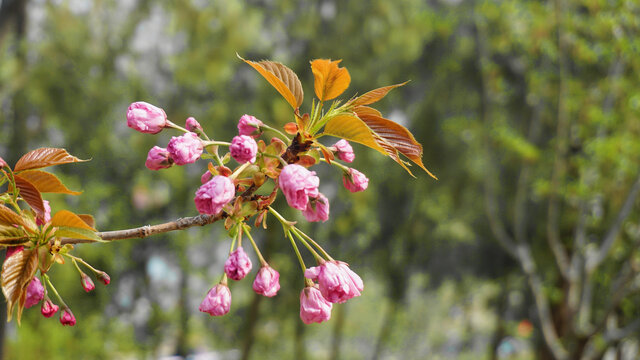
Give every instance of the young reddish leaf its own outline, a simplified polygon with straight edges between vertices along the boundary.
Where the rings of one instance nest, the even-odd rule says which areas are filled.
[[[298,132],[298,128],[297,124],[293,122],[290,122],[284,125],[284,131],[289,134],[294,135]]]
[[[322,101],[331,100],[342,94],[348,87],[351,79],[347,69],[337,67],[341,60],[333,61],[329,59],[316,59],[311,62],[311,66],[314,77],[314,88],[316,96]]]
[[[422,145],[416,141],[410,131],[401,125],[387,119],[381,117],[365,115],[361,115],[362,122],[363,120],[371,130],[400,153],[408,158],[419,166],[433,178],[437,179],[424,165],[422,161],[422,154],[423,152]]]
[[[86,160],[82,160],[69,154],[65,149],[57,148],[39,148],[28,153],[21,157],[15,165],[14,171],[18,171],[41,168],[61,164],[79,162],[88,161]]]
[[[370,128],[358,117],[348,114],[338,115],[327,122],[323,131],[323,134],[330,135],[362,144],[378,151],[387,156],[387,153],[378,143]]]
[[[299,131],[304,130],[305,130],[310,121],[310,117],[308,113],[306,113],[301,116],[299,114],[299,110],[294,113],[298,132]]]
[[[28,232],[34,233],[33,229],[25,219],[24,219],[18,214],[13,211],[9,208],[1,204],[0,205],[0,223],[11,226],[16,225],[20,225],[24,227]]]
[[[28,242],[29,238],[23,229],[17,228],[12,226],[0,225],[0,246],[15,246],[22,245]]]
[[[329,164],[334,160],[334,156],[332,152],[323,145],[318,143],[319,144],[317,144],[321,151],[328,164]]]
[[[386,96],[388,92],[397,87],[405,85],[409,81],[402,83],[383,87],[372,90],[358,97],[351,102],[351,104],[356,106],[363,105],[368,105],[374,103],[378,101]]]
[[[26,201],[29,205],[35,212],[38,218],[44,219],[45,214],[45,210],[43,200],[41,195],[37,188],[33,184],[18,175],[14,176],[16,187],[20,190],[19,194],[22,199]]]
[[[246,60],[240,57],[240,59],[251,66],[263,76],[285,99],[292,107],[293,109],[297,109],[302,104],[303,98],[303,91],[302,86],[298,77],[291,69],[280,63],[265,60],[257,62]]]
[[[82,193],[80,192],[73,191],[69,189],[60,181],[58,177],[53,174],[44,171],[38,170],[29,170],[21,172],[19,176],[27,180],[34,185],[36,189],[42,193],[61,193],[73,195],[78,195]]]
[[[2,284],[2,290],[7,302],[7,321],[10,321],[13,315],[13,309],[18,304],[17,319],[19,323],[26,296],[26,287],[33,277],[37,269],[38,261],[37,253],[32,250],[23,250],[13,254],[4,261],[1,274]]]
[[[301,155],[300,154],[299,159],[296,163],[297,164],[305,167],[309,167],[315,165],[316,161],[317,160],[313,157],[308,155]]]
[[[70,211],[66,210],[60,210],[52,217],[51,221],[51,225],[57,227],[67,227],[78,228],[93,231],[97,230],[90,226],[86,223],[77,215]]]
[[[89,226],[93,228],[95,228],[95,220],[93,216],[89,214],[77,214],[77,216],[81,219]]]
[[[376,109],[366,106],[357,106],[353,108],[353,111],[358,117],[363,116],[373,116],[382,117],[382,114]]]

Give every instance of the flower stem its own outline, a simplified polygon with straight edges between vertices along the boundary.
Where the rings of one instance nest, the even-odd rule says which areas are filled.
[[[232,144],[228,142],[218,141],[202,141],[204,147],[213,145],[224,146],[229,146]]]
[[[265,128],[263,129],[268,130],[276,133],[286,141],[290,144],[291,143],[291,139],[288,136],[277,129],[264,124],[259,127],[261,128]]]
[[[249,239],[257,255],[262,266],[267,266],[268,264],[263,257],[253,238],[250,233],[250,228],[248,225],[244,224],[243,223],[243,227],[245,231],[245,233]]]
[[[62,255],[67,256],[67,257],[71,258],[79,272],[82,273],[81,269],[79,267],[76,263],[77,260],[79,262],[88,268],[94,273],[97,274],[102,272],[94,268],[89,264],[81,258],[72,255],[67,253]]]
[[[234,171],[229,177],[232,181],[233,180],[243,171],[250,165],[251,165],[251,163],[247,161],[247,162],[243,164]]]
[[[227,281],[227,277],[226,273],[223,273],[223,274],[220,281],[219,280],[219,284],[221,284],[227,286],[228,282]]]
[[[300,236],[296,230],[298,230],[294,227],[292,227],[291,230],[293,233],[303,244],[312,254],[318,263],[321,263],[325,261],[313,248],[307,241]]]
[[[64,308],[68,308],[67,304],[64,301],[59,294],[56,289],[51,282],[48,276],[49,275],[43,274],[43,278],[45,281],[46,285],[50,287],[57,300]]]
[[[288,238],[289,238],[300,263],[302,270],[303,274],[306,270],[306,266],[303,260],[298,248],[292,235],[291,236],[291,232],[288,228],[284,228],[285,233]]]
[[[186,133],[189,133],[190,131],[168,120],[166,122],[166,127],[172,128]]]
[[[279,160],[283,166],[289,165],[288,164],[288,163],[278,155],[264,153],[260,154],[265,157],[274,158]]]
[[[332,160],[330,164],[333,165],[337,166],[346,172],[349,172],[349,167],[346,166],[340,163],[335,160]],[[325,158],[323,157],[318,160],[323,161],[329,163],[329,161]]]
[[[334,260],[320,245],[307,235],[299,229],[293,227],[293,231],[295,231],[298,235],[303,237],[312,244],[330,261],[334,261]]]
[[[268,208],[269,212],[273,214],[282,224],[282,225],[288,229],[292,227],[294,223],[294,222],[287,221],[285,218],[270,206]]]

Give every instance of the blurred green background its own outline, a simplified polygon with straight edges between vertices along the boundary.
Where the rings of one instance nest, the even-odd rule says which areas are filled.
[[[63,328],[55,318],[45,320],[36,308],[26,311],[20,328],[13,322],[2,325],[2,353],[6,359],[498,359],[636,359],[639,355],[640,213],[640,2],[633,0],[435,0],[301,1],[289,0],[217,1],[1,0],[0,5],[0,155],[12,165],[24,152],[42,146],[63,147],[89,163],[58,166],[54,171],[72,189],[85,191],[80,197],[45,195],[54,208],[95,214],[98,230],[123,229],[196,215],[192,200],[206,162],[154,172],[143,167],[147,152],[154,145],[165,146],[172,132],[144,136],[126,127],[125,111],[131,101],[146,101],[161,107],[177,125],[193,115],[216,140],[229,141],[236,132],[237,121],[245,112],[278,127],[292,120],[289,105],[251,68],[236,58],[276,60],[297,72],[307,94],[303,108],[309,110],[314,84],[308,61],[317,58],[341,59],[353,78],[345,97],[411,79],[377,105],[385,116],[408,127],[424,146],[424,164],[441,179],[437,182],[418,170],[412,179],[395,162],[357,144],[354,166],[371,178],[367,192],[351,194],[342,187],[339,173],[329,166],[318,166],[322,191],[331,201],[331,219],[323,224],[300,223],[336,258],[346,261],[365,281],[363,296],[334,307],[331,322],[306,326],[299,319],[299,292],[304,284],[294,256],[277,223],[255,234],[271,265],[280,271],[282,289],[274,299],[253,295],[250,279],[230,285],[234,297],[230,314],[216,319],[196,310],[209,287],[219,279],[229,244],[221,224],[112,244],[78,245],[75,253],[111,275],[112,283],[85,294],[72,264],[53,267],[52,279],[78,319],[76,327]],[[304,220],[280,199],[278,205],[289,219]]]

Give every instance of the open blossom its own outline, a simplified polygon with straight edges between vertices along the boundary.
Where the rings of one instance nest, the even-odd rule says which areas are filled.
[[[245,114],[239,119],[238,128],[239,135],[246,135],[254,137],[258,137],[260,134],[260,130],[257,128],[263,125],[263,122],[251,115]]]
[[[190,132],[178,137],[172,137],[167,147],[167,149],[174,161],[178,165],[183,165],[193,163],[200,158],[203,151],[203,145],[197,134],[193,132]]]
[[[303,214],[307,221],[314,222],[320,221],[324,222],[328,220],[329,216],[329,201],[322,193],[318,193],[318,197],[314,198],[309,201],[305,210],[303,210]]]
[[[318,323],[330,320],[331,314],[332,304],[325,299],[319,290],[315,287],[305,287],[301,293],[300,298],[300,317],[305,324]]]
[[[127,111],[127,123],[129,127],[143,133],[155,134],[161,131],[166,125],[167,121],[167,117],[163,109],[157,107],[145,102],[134,102],[129,107]]]
[[[237,162],[242,164],[248,162],[253,164],[256,160],[256,156],[258,149],[257,143],[252,137],[244,135],[240,135],[234,137],[229,148],[231,155]]]
[[[343,139],[342,139],[337,142],[334,146],[336,148],[338,157],[342,160],[348,163],[351,163],[355,159],[355,155],[352,147],[349,143],[349,142]]]
[[[226,261],[225,260],[224,270],[228,277],[232,279],[237,281],[243,279],[251,270],[252,264],[247,254],[241,246],[240,246],[230,254]]]
[[[309,268],[305,272],[305,277],[313,280],[317,280],[320,291],[326,300],[332,303],[343,303],[354,297],[360,296],[363,289],[363,283],[360,277],[348,267],[346,263],[339,261],[328,261],[318,266]]]
[[[190,117],[186,119],[186,129],[192,132],[196,132],[196,130],[200,130],[201,131],[203,130],[201,126],[198,122],[194,117]]]
[[[319,178],[315,174],[315,172],[308,170],[302,166],[295,164],[289,164],[284,166],[279,177],[279,186],[283,192],[290,206],[299,210],[305,210],[309,201],[308,197],[317,197],[318,195]]]
[[[229,312],[231,303],[231,294],[229,288],[223,284],[219,284],[212,288],[211,288],[200,305],[199,307],[199,311],[208,313],[213,316],[220,316],[224,315]]]
[[[158,170],[168,168],[172,166],[174,161],[167,149],[155,146],[148,152],[148,156],[144,165],[151,170]]]
[[[279,272],[272,268],[268,265],[265,265],[259,270],[253,283],[253,290],[257,293],[264,296],[269,297],[275,296],[280,288],[279,279],[280,275]]]
[[[60,318],[60,321],[62,325],[67,326],[73,326],[76,324],[76,320],[73,314],[70,309],[66,308],[63,312]]]
[[[41,307],[41,312],[44,317],[49,318],[53,316],[59,309],[59,307],[53,303],[50,299],[46,299],[43,303]]]
[[[27,288],[27,292],[26,296],[25,305],[24,303],[25,308],[29,308],[35,305],[41,301],[44,297],[44,287],[40,281],[37,277],[33,277]]]
[[[231,180],[227,177],[218,175],[214,177],[209,181],[201,186],[196,192],[196,195],[194,200],[197,210],[202,214],[216,215],[222,211],[223,206],[233,199],[235,195],[235,188]]]
[[[42,219],[38,217],[36,219],[36,224],[39,226],[43,225],[51,221],[51,209],[49,201],[45,200],[43,200],[44,209],[45,209],[44,219]]]
[[[363,191],[367,189],[369,180],[364,174],[355,169],[350,168],[348,177],[346,174],[343,177],[343,184],[346,189],[353,193]]]
[[[83,273],[81,275],[81,282],[83,289],[87,292],[89,292],[95,289],[95,285],[92,280],[87,274]]]

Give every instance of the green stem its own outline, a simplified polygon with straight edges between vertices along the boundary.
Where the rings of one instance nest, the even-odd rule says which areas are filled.
[[[186,133],[189,133],[190,131],[168,120],[166,122],[166,127],[172,128]]]
[[[245,233],[249,239],[257,255],[262,266],[267,266],[268,264],[263,257],[257,246],[257,245],[254,240],[250,233],[250,228],[248,225],[244,224],[243,223],[243,227],[245,231]]]
[[[343,170],[344,171],[348,173],[350,168],[340,163],[335,160],[334,160],[329,164],[337,166]],[[330,162],[325,158],[323,157],[318,160],[323,161],[325,162],[328,163]]]
[[[269,212],[273,214],[282,224],[282,225],[288,229],[289,228],[291,228],[293,223],[287,220],[270,206],[268,208]]]
[[[269,126],[265,124],[264,124],[259,127],[261,128],[265,128],[263,129],[268,130],[276,133],[282,138],[289,144],[291,143],[291,139],[285,134],[277,129]]]
[[[284,230],[287,237],[289,238],[292,245],[297,256],[302,269],[303,274],[306,270],[306,265],[305,265],[301,255],[293,237],[290,230],[286,228]]]
[[[297,231],[296,227],[292,227],[291,230],[294,234],[312,254],[318,263],[321,263],[325,261],[313,248],[305,239],[301,237],[299,233]]]
[[[232,253],[235,246],[236,241],[237,237],[237,236],[233,238],[230,248],[229,253],[230,254]]]
[[[261,153],[262,156],[272,158],[278,159],[284,167],[285,166],[289,164],[281,157],[277,155],[264,153]]]
[[[229,146],[232,144],[228,142],[218,141],[212,141],[208,140],[210,141],[201,141],[203,142],[203,146],[207,147],[208,146],[214,145],[221,146]]]
[[[76,263],[77,260],[79,262],[88,268],[94,273],[97,274],[103,272],[94,268],[89,264],[81,258],[74,256],[70,254],[63,254],[63,255],[68,257],[71,258],[78,269],[78,271],[82,273],[81,269],[80,269]]]
[[[223,273],[223,274],[220,281],[218,282],[221,284],[227,286],[228,282],[227,281],[227,277],[226,273]]]
[[[234,179],[251,164],[250,162],[246,162],[236,169],[229,177],[232,181]]]
[[[299,235],[303,237],[312,244],[330,261],[334,261],[334,259],[316,242],[306,234],[299,229],[293,227],[293,230],[297,232],[298,234]]]
[[[64,301],[59,294],[56,289],[51,282],[48,276],[49,275],[43,274],[43,278],[45,281],[46,285],[50,287],[57,300],[63,307],[68,309],[69,308],[67,304]]]

